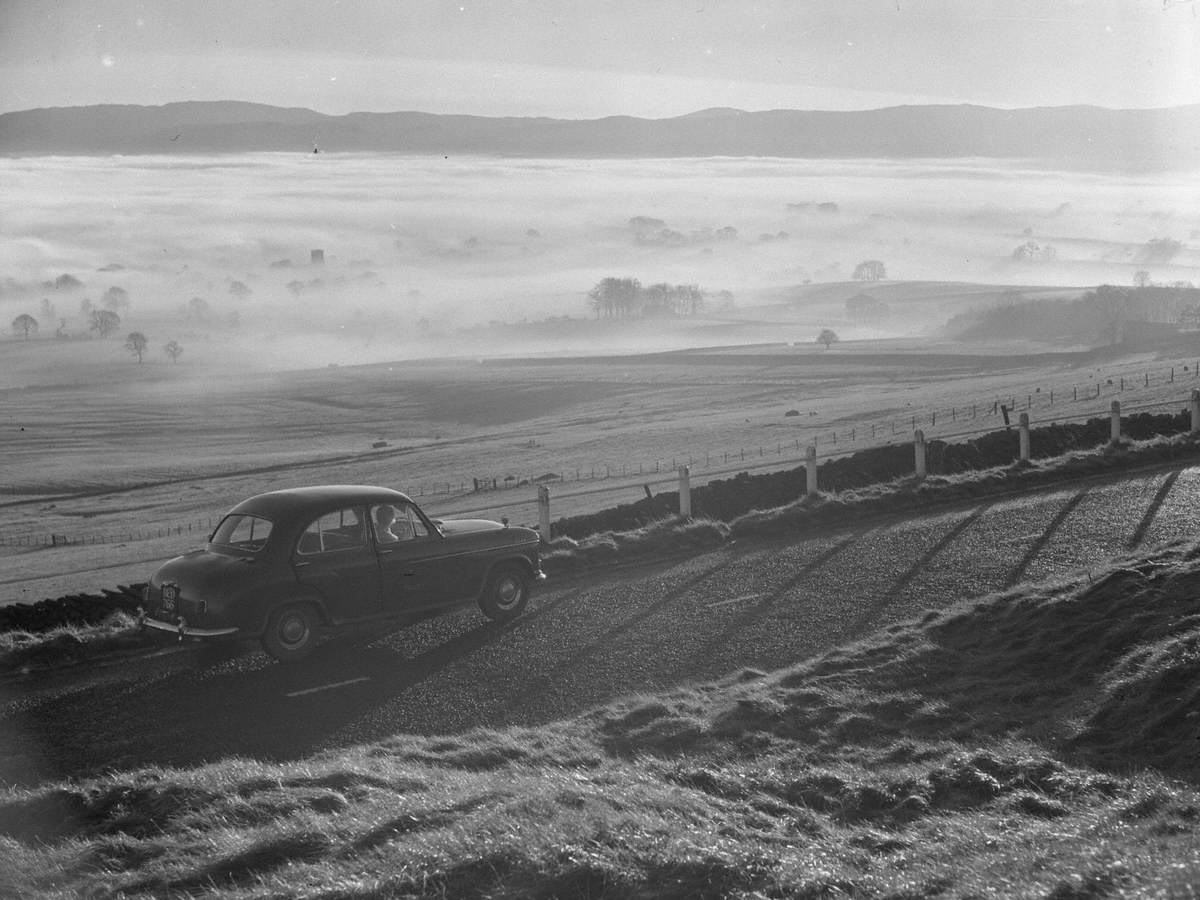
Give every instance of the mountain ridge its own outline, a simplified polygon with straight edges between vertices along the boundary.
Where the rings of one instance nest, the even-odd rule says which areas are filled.
[[[240,101],[183,101],[157,106],[118,104],[33,109],[0,114],[0,155],[229,153],[263,151],[391,152],[416,155],[457,154],[529,157],[644,157],[760,156],[794,158],[985,157],[1046,159],[1099,166],[1188,168],[1200,165],[1200,105],[1130,110],[1075,106],[1004,109],[971,104],[898,106],[858,111],[798,110],[783,109],[752,111],[717,106],[659,120],[624,115],[582,120],[547,117],[498,117],[406,111],[327,114],[301,107],[283,107]]]

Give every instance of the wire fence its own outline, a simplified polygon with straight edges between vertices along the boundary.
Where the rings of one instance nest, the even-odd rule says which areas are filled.
[[[815,447],[820,460],[898,443],[912,443],[914,431],[923,430],[927,439],[962,441],[1004,428],[1015,428],[1019,414],[1040,414],[1037,425],[1084,420],[1107,414],[1102,404],[1126,394],[1200,379],[1200,361],[1159,370],[1099,377],[1086,384],[1032,385],[1022,394],[1010,391],[979,402],[921,410],[900,418],[894,416],[876,421],[856,420],[846,427],[827,429],[803,427],[804,436],[734,448],[696,450],[644,461],[575,464],[542,474],[506,475],[477,474],[407,486],[409,496],[454,507],[446,514],[498,513],[511,509],[537,508],[529,488],[538,485],[572,486],[559,496],[565,499],[674,484],[679,466],[689,466],[695,484],[738,472],[760,470],[804,463],[808,447]],[[211,518],[106,532],[0,535],[0,547],[42,547],[117,544],[188,535],[208,537],[217,521]],[[1175,399],[1146,401],[1132,405],[1122,404],[1122,415],[1158,409],[1187,407],[1187,396]],[[801,418],[799,411],[789,410],[784,417]],[[463,508],[473,498],[481,502]]]
[[[827,429],[808,425],[797,426],[804,436],[726,448],[691,449],[647,460],[573,463],[539,474],[485,473],[411,485],[408,492],[417,497],[434,497],[526,489],[531,485],[641,478],[673,472],[682,464],[702,471],[731,465],[792,458],[802,460],[808,446],[861,449],[911,440],[912,433],[921,428],[929,438],[943,439],[981,433],[1015,425],[1015,416],[1023,412],[1049,414],[1046,421],[1067,421],[1105,414],[1104,402],[1134,391],[1160,388],[1200,377],[1200,361],[1166,368],[1112,376],[1102,375],[1087,383],[1030,385],[1026,391],[997,394],[987,400],[953,406],[921,409],[902,418],[893,416],[874,421],[858,419],[849,425]],[[805,418],[796,410],[788,410],[784,418]],[[1088,412],[1070,413],[1070,408],[1082,404]],[[961,430],[970,423],[980,423],[978,428]],[[1154,401],[1159,405],[1169,405],[1177,401]],[[1186,397],[1176,402],[1186,404]]]

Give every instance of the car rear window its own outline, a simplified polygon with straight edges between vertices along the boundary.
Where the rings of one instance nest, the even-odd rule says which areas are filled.
[[[272,530],[272,524],[269,520],[256,516],[238,514],[226,516],[218,526],[210,540],[212,544],[250,552],[258,552],[265,546]]]
[[[363,517],[358,507],[350,507],[328,513],[310,522],[300,537],[296,549],[298,553],[304,555],[359,548],[366,546],[366,540]]]

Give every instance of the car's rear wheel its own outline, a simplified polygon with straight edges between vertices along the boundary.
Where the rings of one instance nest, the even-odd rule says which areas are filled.
[[[529,577],[522,569],[514,565],[505,565],[498,568],[491,573],[480,601],[480,606],[484,614],[494,621],[501,622],[511,621],[521,614],[527,603],[529,595]]]
[[[292,662],[303,658],[311,652],[316,643],[318,635],[318,619],[315,611],[310,604],[295,603],[279,608],[272,613],[268,620],[267,627],[262,639],[263,646],[267,653],[281,662]]]

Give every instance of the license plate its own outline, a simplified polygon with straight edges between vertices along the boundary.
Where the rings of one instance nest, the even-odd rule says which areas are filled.
[[[162,592],[162,603],[163,609],[169,612],[175,612],[177,603],[179,595],[179,589],[177,585],[169,583],[163,585]]]

